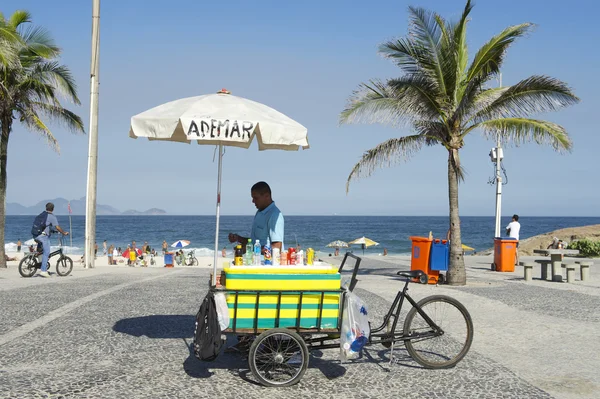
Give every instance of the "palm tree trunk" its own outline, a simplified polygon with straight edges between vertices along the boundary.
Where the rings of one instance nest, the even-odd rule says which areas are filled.
[[[6,170],[7,162],[7,153],[9,137],[12,121],[12,116],[2,119],[1,124],[0,153],[0,268],[6,268],[7,266],[5,258],[5,238],[6,198],[7,176]]]
[[[449,149],[448,168],[449,207],[450,213],[450,248],[449,269],[447,275],[448,284],[453,285],[466,285],[466,276],[464,258],[462,248],[461,233],[459,211],[458,188],[458,175],[457,171],[458,149]]]

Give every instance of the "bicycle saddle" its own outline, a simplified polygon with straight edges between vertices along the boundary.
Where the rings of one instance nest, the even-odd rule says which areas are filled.
[[[420,270],[411,270],[409,271],[401,271],[397,272],[397,275],[409,278],[418,278],[426,273]]]

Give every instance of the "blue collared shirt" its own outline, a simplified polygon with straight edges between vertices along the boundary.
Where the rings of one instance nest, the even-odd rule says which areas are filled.
[[[265,245],[268,237],[269,237],[271,243],[276,242],[281,242],[283,248],[284,228],[284,218],[279,209],[276,207],[275,202],[273,202],[263,210],[256,212],[252,227],[251,235],[252,243],[255,243],[256,239],[260,240],[261,247]]]

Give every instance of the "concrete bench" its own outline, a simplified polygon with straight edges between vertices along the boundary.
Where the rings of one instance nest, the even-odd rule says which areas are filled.
[[[535,263],[539,263],[541,266],[541,279],[543,280],[547,280],[548,278],[548,267],[551,267],[552,261],[548,259],[542,259],[540,260],[535,260]]]
[[[581,281],[586,281],[589,279],[589,275],[590,271],[589,270],[593,263],[592,261],[582,260],[580,261],[575,261],[576,264],[577,262],[580,266],[580,271]]]
[[[525,281],[531,281],[532,279],[532,271],[534,266],[535,266],[533,262],[519,262],[519,266],[520,265],[524,267],[524,277]]]
[[[565,268],[567,272],[567,283],[573,283],[575,280],[575,269],[578,265],[575,263],[562,263],[562,268]]]

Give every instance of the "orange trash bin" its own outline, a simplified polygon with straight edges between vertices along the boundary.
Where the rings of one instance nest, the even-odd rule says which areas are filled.
[[[515,266],[515,260],[518,240],[510,237],[496,237],[494,240],[494,262],[495,270],[501,272],[514,272]]]
[[[410,238],[412,242],[411,261],[411,270],[422,270],[427,276],[427,283],[432,284],[436,284],[438,281],[440,271],[430,270],[430,255],[433,238],[411,236]],[[421,283],[425,283],[425,281],[420,281]]]

